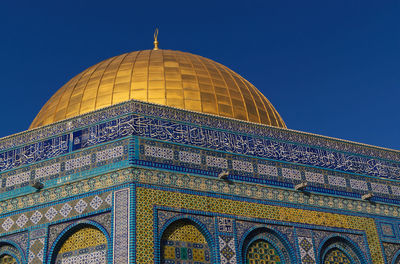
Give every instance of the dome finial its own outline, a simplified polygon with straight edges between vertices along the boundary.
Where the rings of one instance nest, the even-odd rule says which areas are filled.
[[[153,50],[157,50],[159,49],[158,46],[159,43],[157,39],[158,35],[158,29],[157,27],[154,33],[154,46]]]

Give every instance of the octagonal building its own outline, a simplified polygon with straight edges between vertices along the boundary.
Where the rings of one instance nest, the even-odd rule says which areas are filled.
[[[396,151],[287,129],[285,122],[268,99],[247,80],[223,65],[203,57],[180,51],[155,49],[131,52],[105,60],[81,72],[56,91],[39,112],[27,131],[0,139],[0,263],[115,264],[135,263],[196,264],[295,264],[400,263],[400,153]]]

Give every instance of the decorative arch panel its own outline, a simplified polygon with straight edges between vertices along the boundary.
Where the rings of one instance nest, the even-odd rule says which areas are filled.
[[[192,222],[184,220],[178,220],[178,221],[170,225],[163,234],[161,241],[161,263],[176,264],[180,263],[191,264],[211,264],[212,256],[210,247],[205,237],[197,227]]]
[[[353,243],[349,240],[343,237],[335,237],[330,238],[326,241],[321,248],[320,253],[320,263],[327,264],[364,264],[368,263],[358,247]]]
[[[242,245],[241,247],[242,263],[249,264],[265,264],[269,263],[274,264],[288,264],[295,263],[295,257],[294,252],[292,248],[285,237],[280,233],[278,231],[263,227],[258,227],[260,228],[251,229],[245,236],[241,243]]]
[[[84,226],[67,233],[61,243],[57,247],[54,253],[53,258],[53,263],[60,264],[90,264],[94,263],[99,264],[107,263],[107,239],[103,232],[93,226]]]
[[[246,264],[281,264],[283,263],[276,249],[267,241],[263,239],[259,239],[251,243],[247,250],[246,255]]]

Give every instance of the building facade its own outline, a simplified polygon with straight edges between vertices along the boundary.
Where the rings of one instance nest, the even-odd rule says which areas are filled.
[[[39,113],[28,131],[0,139],[0,263],[168,263],[172,264],[241,263],[311,264],[374,263],[391,264],[400,263],[400,152],[287,129],[281,117],[269,101],[250,83],[226,67],[202,57],[182,52],[162,50],[150,50],[124,54],[99,63],[78,75],[56,92]]]

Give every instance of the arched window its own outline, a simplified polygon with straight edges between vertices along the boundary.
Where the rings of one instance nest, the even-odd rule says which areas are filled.
[[[348,256],[341,250],[337,248],[335,248],[331,250],[327,252],[327,253],[324,260],[324,264],[351,264],[351,262]]]
[[[246,264],[262,264],[266,263],[271,264],[282,264],[281,259],[278,254],[275,248],[269,243],[266,240],[260,239],[251,243],[247,251],[246,258]]]
[[[0,264],[16,264],[18,263],[17,260],[13,257],[7,254],[3,254],[5,255],[0,256]]]
[[[68,231],[64,236],[61,243],[59,243],[55,249],[52,260],[52,263],[61,264],[74,264],[93,263],[100,264],[107,263],[107,239],[103,232],[93,226],[78,226]]]
[[[284,236],[276,231],[265,227],[259,227],[249,231],[242,239],[244,239],[240,242],[242,245],[240,251],[242,259],[242,263],[249,264],[287,264],[296,263],[295,255],[290,250],[291,247]]]
[[[319,260],[320,258],[320,263],[327,264],[362,264],[367,263],[365,258],[356,244],[352,243],[349,239],[341,237],[335,236],[330,238],[324,242],[321,248],[320,255]]]
[[[184,220],[179,220],[168,227],[163,234],[161,241],[161,263],[181,263],[190,264],[194,263],[199,264],[211,264],[211,251],[205,237],[200,231],[192,222]]]

